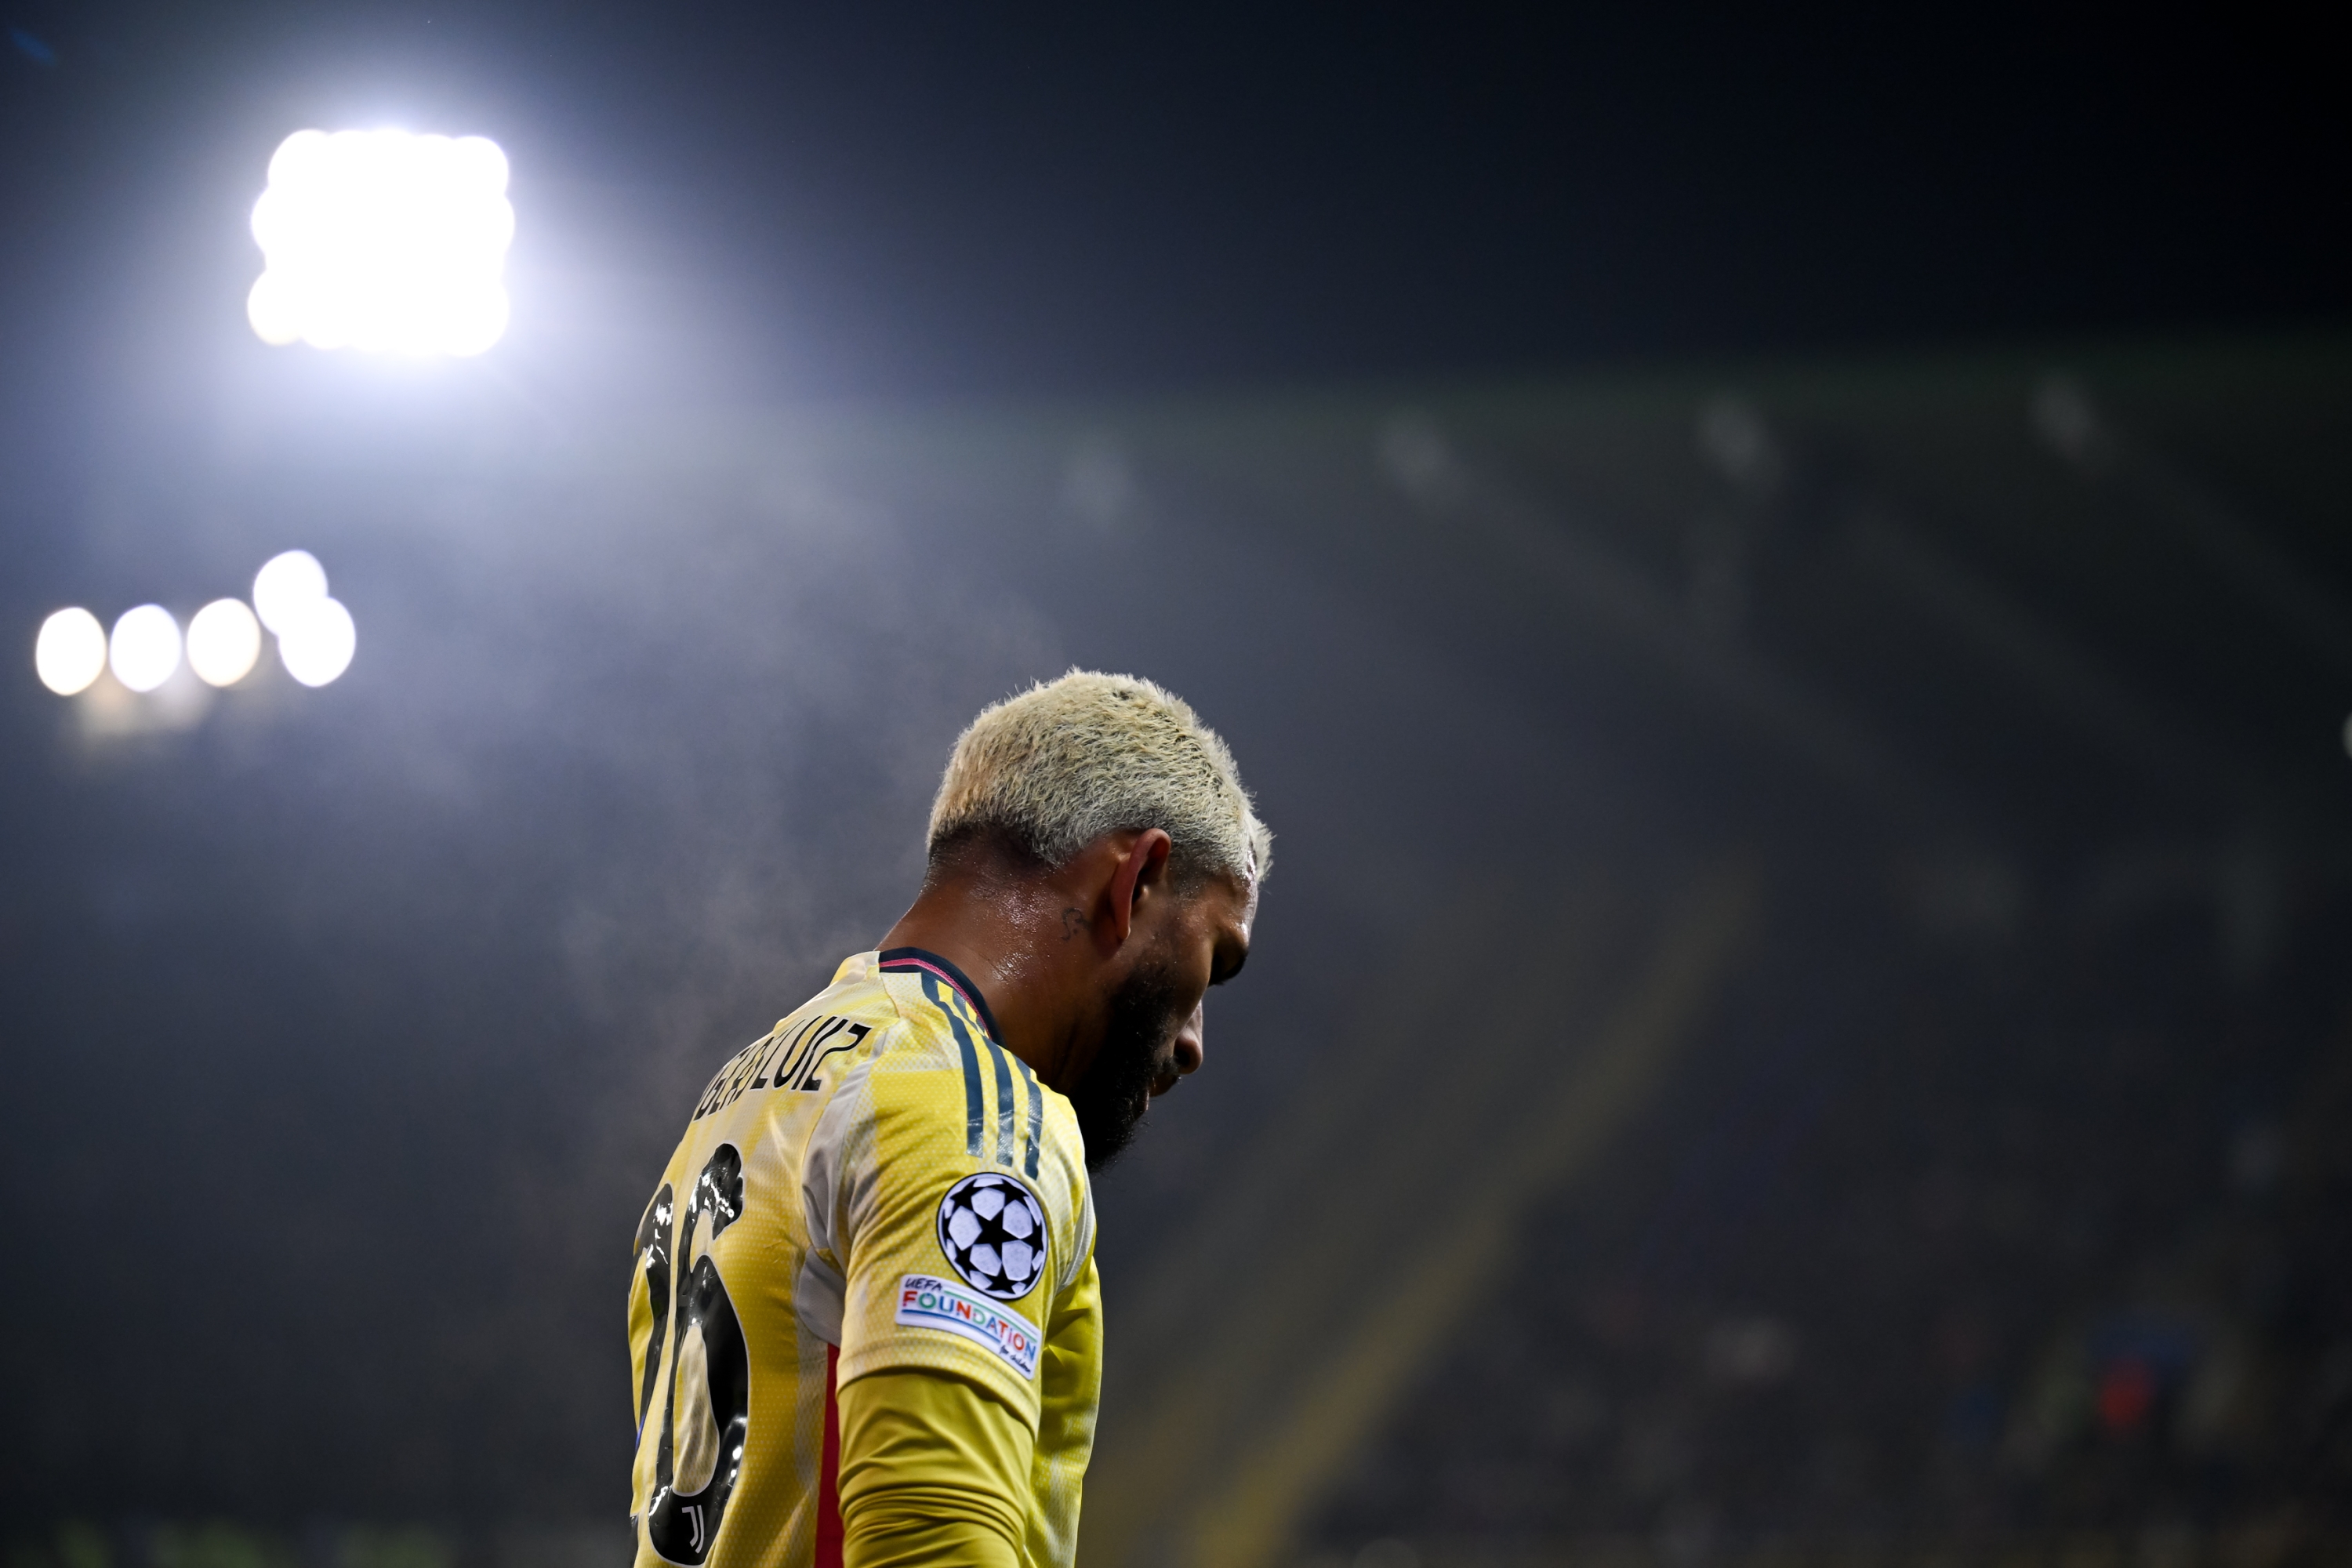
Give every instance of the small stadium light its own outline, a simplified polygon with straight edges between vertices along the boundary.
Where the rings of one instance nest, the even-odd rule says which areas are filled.
[[[110,644],[109,661],[120,683],[133,692],[145,693],[163,686],[179,666],[182,653],[181,629],[170,613],[160,605],[148,603],[127,611],[115,623]]]
[[[323,687],[340,677],[351,664],[356,647],[355,625],[347,609],[336,599],[322,596],[303,605],[278,633],[280,658],[294,679],[307,687]]]
[[[36,669],[45,687],[59,696],[73,696],[90,686],[105,669],[109,643],[104,627],[91,612],[77,606],[58,611],[44,620],[37,639]]]
[[[287,138],[270,161],[268,186],[252,211],[251,227],[267,262],[248,298],[248,320],[264,342],[425,355],[481,353],[505,331],[510,308],[500,277],[515,223],[507,190],[509,162],[496,143],[480,136],[414,135],[399,130],[326,132],[304,130]]]
[[[327,596],[329,584],[321,563],[308,552],[298,550],[279,553],[266,563],[255,577],[251,599],[261,624],[280,636],[310,605]]]
[[[262,631],[252,611],[240,600],[226,597],[207,605],[193,617],[186,630],[186,655],[193,671],[208,685],[224,689],[242,679],[254,667],[260,650]]]
[[[252,602],[261,623],[278,637],[280,659],[296,681],[315,688],[331,683],[347,669],[355,650],[356,628],[346,606],[328,595],[328,580],[322,565],[309,552],[298,550],[282,552],[267,562],[256,576]]]

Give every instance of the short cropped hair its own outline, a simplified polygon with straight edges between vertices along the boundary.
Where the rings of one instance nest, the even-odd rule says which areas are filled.
[[[1171,867],[1187,884],[1222,871],[1247,884],[1263,881],[1270,868],[1271,833],[1257,817],[1227,746],[1180,698],[1145,679],[1076,669],[984,709],[956,742],[932,808],[927,844],[934,864],[982,839],[1048,868],[1058,868],[1106,833],[1161,827],[1172,839]]]

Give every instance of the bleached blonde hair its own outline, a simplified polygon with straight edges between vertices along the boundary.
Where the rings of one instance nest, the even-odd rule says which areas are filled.
[[[984,709],[957,740],[932,808],[927,843],[935,860],[965,840],[993,837],[1048,867],[1059,868],[1106,832],[1160,827],[1173,840],[1172,861],[1185,877],[1228,871],[1247,884],[1263,880],[1270,867],[1271,834],[1255,815],[1228,747],[1183,700],[1149,679],[1075,669]]]

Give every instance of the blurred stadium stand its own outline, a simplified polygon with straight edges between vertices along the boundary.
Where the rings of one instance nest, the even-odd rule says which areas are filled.
[[[438,1352],[508,1388],[435,1391],[392,1463],[411,1480],[340,1505],[345,1517],[440,1520],[410,1534],[307,1529],[187,1447],[127,1460],[154,1518],[252,1518],[252,1528],[125,1524],[71,1480],[93,1434],[13,1439],[19,1568],[396,1568],[619,1562],[605,1526],[502,1524],[501,1497],[532,1519],[583,1517],[622,1489],[603,1436],[514,1454],[488,1434],[620,1419],[618,1281],[635,1193],[723,1035],[857,942],[914,872],[904,844],[956,715],[1055,658],[1147,659],[1232,733],[1285,841],[1264,942],[1202,1079],[1104,1190],[1112,1366],[1083,1549],[1092,1565],[2047,1563],[2056,1568],[2262,1568],[2352,1560],[2352,813],[2351,342],[2304,336],[1066,411],[792,414],[469,448],[426,474],[378,475],[372,508],[425,518],[409,543],[352,534],[338,582],[436,550],[447,662],[414,672],[434,692],[520,668],[436,709],[411,690],[373,711],[500,733],[507,758],[635,805],[671,785],[611,786],[596,759],[744,728],[721,764],[793,778],[794,876],[837,879],[824,907],[762,913],[762,884],[737,884],[739,951],[711,955],[697,912],[650,952],[621,911],[691,906],[730,856],[624,867],[536,985],[592,994],[581,1030],[530,1071],[578,1070],[604,1130],[503,1178],[501,1214],[570,1208],[540,1252],[479,1277],[511,1314]],[[1158,571],[1185,608],[1147,645],[1053,621],[1075,595]],[[551,847],[457,840],[490,889],[605,845],[549,784]],[[1419,674],[1365,696],[1317,627],[1366,626]],[[463,810],[489,785],[438,767],[413,727],[370,752]],[[217,510],[267,512],[293,468],[247,456],[216,470]],[[1448,720],[1534,738],[1451,773],[1422,755]],[[920,714],[872,750],[857,705],[887,690]],[[994,588],[937,603],[887,581],[909,565]],[[53,1363],[17,1351],[28,1415],[68,1400]],[[618,698],[551,711],[574,655]],[[740,684],[672,681],[704,649],[748,661]],[[99,773],[128,741],[67,729],[62,746]],[[361,605],[381,648],[429,616]],[[587,1300],[544,1333],[529,1307]],[[789,683],[763,663],[791,625]]]

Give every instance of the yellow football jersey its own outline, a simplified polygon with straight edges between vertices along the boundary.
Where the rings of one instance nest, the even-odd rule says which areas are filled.
[[[846,959],[828,988],[727,1062],[706,1089],[639,1226],[628,1316],[637,1436],[633,1497],[639,1568],[834,1568],[841,1562],[839,1387],[870,1373],[927,1371],[962,1379],[998,1400],[1035,1435],[1029,1497],[1011,1500],[1028,1521],[1021,1555],[1027,1568],[1069,1568],[1099,1391],[1101,1338],[1091,1195],[1073,1109],[999,1042],[983,997],[950,963],[919,950],[900,948]]]

